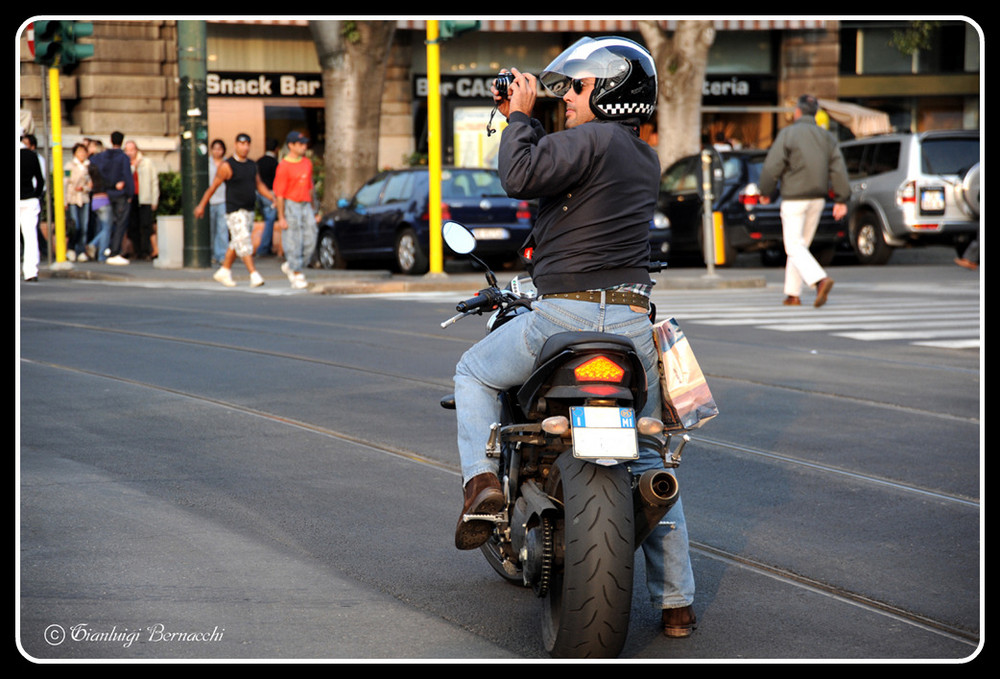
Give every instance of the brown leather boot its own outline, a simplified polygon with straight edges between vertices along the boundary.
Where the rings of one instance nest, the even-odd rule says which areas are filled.
[[[462,518],[467,514],[494,514],[504,509],[505,499],[498,478],[494,473],[482,473],[469,480],[464,489],[464,504],[455,533],[455,544],[458,549],[467,550],[478,548],[488,540],[494,524],[489,521],[480,520],[466,521]]]
[[[663,609],[661,620],[664,635],[673,638],[682,638],[690,636],[696,627],[696,617],[693,610],[693,607],[689,605],[684,607]]]

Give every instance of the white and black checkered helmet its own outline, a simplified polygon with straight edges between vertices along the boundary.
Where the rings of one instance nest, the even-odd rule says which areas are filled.
[[[650,118],[655,108],[657,96],[657,82],[655,65],[650,53],[638,43],[622,37],[584,37],[562,52],[539,76],[539,80],[554,96],[563,97],[576,79],[592,77],[597,79],[589,101],[591,110],[598,119],[611,120],[639,119],[645,121]]]

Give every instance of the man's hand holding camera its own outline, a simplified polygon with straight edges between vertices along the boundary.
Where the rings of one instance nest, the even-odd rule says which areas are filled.
[[[498,111],[507,119],[513,111],[520,111],[530,116],[533,110],[537,92],[536,78],[530,74],[519,72],[515,67],[508,71],[503,71],[495,80],[491,89]]]

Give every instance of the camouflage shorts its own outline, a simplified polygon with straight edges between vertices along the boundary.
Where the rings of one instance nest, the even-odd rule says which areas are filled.
[[[234,250],[237,256],[241,258],[252,254],[253,250],[251,234],[255,214],[250,210],[238,210],[226,214],[226,219],[229,232],[229,248]]]

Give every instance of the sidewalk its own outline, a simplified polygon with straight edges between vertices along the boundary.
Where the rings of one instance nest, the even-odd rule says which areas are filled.
[[[319,294],[347,294],[430,291],[450,291],[473,292],[486,286],[485,275],[463,262],[446,262],[444,273],[409,276],[393,273],[385,269],[368,269],[352,268],[341,270],[307,269],[304,273],[309,285],[308,292]],[[165,268],[156,266],[154,262],[134,262],[122,267],[95,262],[51,264],[43,260],[38,274],[42,281],[52,278],[75,278],[123,283],[144,283],[157,282],[170,283],[193,282],[215,283],[212,278],[215,268]],[[717,269],[711,277],[705,268],[688,267],[665,270],[653,275],[657,282],[656,289],[699,289],[765,287],[764,277],[746,271]],[[288,286],[287,278],[280,270],[283,259],[276,257],[256,258],[255,265],[265,281],[265,285]],[[237,260],[232,269],[237,286],[248,286],[248,276],[245,266]],[[503,285],[519,271],[513,270],[496,271],[497,277]]]

